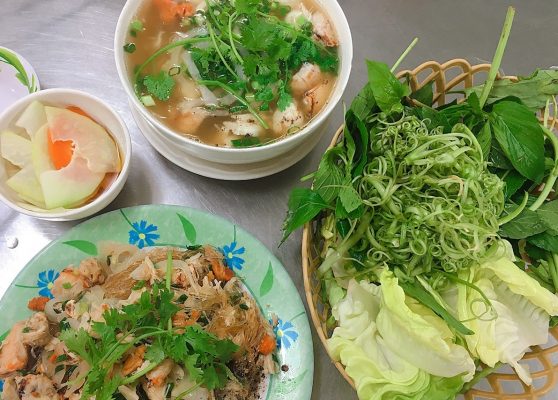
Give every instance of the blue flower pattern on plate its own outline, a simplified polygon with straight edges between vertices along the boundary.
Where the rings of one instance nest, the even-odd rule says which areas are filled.
[[[159,239],[160,235],[155,233],[158,229],[158,227],[152,224],[148,224],[146,220],[141,220],[139,223],[137,222],[132,223],[133,229],[129,231],[129,243],[133,245],[137,245],[141,249],[146,246],[153,246],[158,238]]]
[[[289,349],[292,345],[297,340],[299,335],[296,331],[294,325],[289,321],[283,321],[282,319],[278,319],[277,327],[276,325],[273,330],[276,336],[277,342],[277,348],[282,348]]]
[[[51,291],[53,285],[55,280],[59,277],[59,273],[51,269],[50,270],[39,272],[38,278],[37,285],[39,289],[39,295],[44,297],[53,298]]]
[[[232,269],[242,270],[245,260],[237,255],[245,254],[245,248],[241,247],[237,248],[237,242],[233,241],[230,245],[224,245],[223,248],[218,248],[224,256],[226,265]]]
[[[1,394],[3,390],[4,382],[3,380],[0,380],[0,394]]]

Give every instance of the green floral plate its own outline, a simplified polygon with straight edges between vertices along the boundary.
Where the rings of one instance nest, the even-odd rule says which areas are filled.
[[[261,398],[270,400],[293,399],[301,400],[310,399],[313,379],[313,349],[311,332],[303,304],[291,279],[279,261],[253,236],[223,219],[197,210],[177,206],[151,205],[124,209],[107,213],[91,219],[77,226],[42,250],[20,273],[0,301],[0,332],[6,332],[0,339],[5,335],[16,321],[26,318],[30,313],[26,306],[29,298],[36,296],[51,296],[50,289],[60,270],[71,264],[77,264],[83,258],[97,255],[97,242],[112,241],[131,244],[141,248],[147,246],[168,245],[179,246],[208,243],[217,247],[223,252],[228,266],[234,270],[257,301],[264,314],[270,317],[273,313],[279,317],[279,323],[276,329],[279,364],[283,367],[277,375],[272,376]]]

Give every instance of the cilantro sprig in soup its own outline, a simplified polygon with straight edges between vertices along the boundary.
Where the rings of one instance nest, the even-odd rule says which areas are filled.
[[[146,0],[130,26],[128,40],[124,47],[127,54],[127,65],[139,99],[155,116],[172,129],[184,135],[211,145],[230,147],[242,147],[262,145],[296,133],[318,114],[327,102],[334,87],[339,64],[337,35],[329,18],[314,0],[263,0],[195,0],[182,2],[173,0]]]

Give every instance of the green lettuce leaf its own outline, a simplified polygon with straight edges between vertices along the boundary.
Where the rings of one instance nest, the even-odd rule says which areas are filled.
[[[422,399],[437,400],[446,400],[455,397],[465,383],[462,375],[449,378],[434,376],[419,368],[400,356],[387,342],[385,337],[380,334],[376,321],[383,308],[382,291],[381,287],[364,281],[357,283],[354,279],[349,282],[346,296],[333,309],[333,313],[340,322],[328,342],[328,348],[332,357],[345,365],[347,373],[354,380],[358,395],[360,400],[418,400]],[[401,333],[396,331],[389,333],[400,339],[404,338]],[[447,334],[447,325],[444,330]]]
[[[466,271],[460,272],[460,278],[475,286],[487,297],[489,304],[473,286],[458,285],[457,304],[457,317],[476,334],[464,337],[470,353],[492,368],[499,362],[510,364],[526,384],[531,384],[532,380],[527,367],[519,363],[530,346],[544,344],[548,341],[549,311],[556,312],[558,298],[547,290],[513,263],[513,258],[507,242],[501,242],[498,250],[490,258]]]
[[[488,269],[492,271],[501,281],[505,283],[512,292],[526,298],[536,306],[543,309],[552,316],[558,315],[558,297],[543,287],[533,278],[514,264],[515,256],[513,256],[513,250],[508,241],[500,241],[500,248],[496,255],[504,254],[497,258],[492,258],[482,263],[481,268]]]
[[[382,294],[382,306],[377,318],[378,330],[388,344],[396,353],[416,366],[433,375],[445,377],[451,377],[464,374],[467,381],[473,378],[475,371],[475,363],[465,348],[454,343],[454,335],[445,322],[431,310],[406,295],[391,272],[384,271],[380,278]]]

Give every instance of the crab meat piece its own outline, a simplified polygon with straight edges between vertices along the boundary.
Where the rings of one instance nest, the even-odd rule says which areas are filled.
[[[194,135],[197,131],[205,119],[209,114],[209,112],[202,108],[196,107],[184,112],[180,114],[176,117],[176,125],[178,129],[186,134]]]
[[[33,375],[29,374],[29,375],[15,377],[15,381],[19,395],[21,400],[53,400],[59,398],[57,391],[52,380],[43,374]]]
[[[331,23],[327,17],[321,12],[317,11],[312,14],[312,19],[311,19],[313,30],[314,37],[319,41],[328,47],[335,47],[339,45],[339,41],[336,33]]]
[[[144,362],[144,357],[147,347],[144,345],[140,345],[132,350],[125,360],[121,371],[123,375],[128,375],[140,368]]]
[[[43,312],[37,312],[28,319],[25,323],[25,325],[22,331],[22,343],[31,347],[45,346],[47,344],[51,341],[52,336],[49,330],[49,323],[45,313]]]
[[[294,95],[300,95],[304,93],[314,87],[318,85],[323,78],[323,75],[318,65],[305,62],[302,66],[297,73],[294,74],[291,81],[291,88]]]
[[[138,281],[145,281],[150,283],[151,285],[157,281],[161,279],[165,272],[165,271],[161,269],[159,270],[155,268],[155,266],[149,257],[146,257],[143,263],[142,263],[129,275],[134,279]]]
[[[304,110],[307,114],[312,116],[317,114],[323,107],[327,102],[330,92],[328,84],[329,83],[327,80],[322,83],[306,92],[302,101]]]
[[[304,117],[301,111],[297,107],[294,103],[291,103],[284,111],[276,110],[273,115],[273,131],[279,134],[284,134],[289,132],[293,128],[301,128],[304,123]]]
[[[173,369],[175,363],[170,359],[166,359],[154,369],[146,374],[146,376],[152,386],[160,386],[164,385],[165,381]]]
[[[25,321],[20,321],[15,324],[8,335],[4,340],[0,348],[0,379],[8,377],[13,373],[26,367],[28,360],[28,352],[22,341],[23,333],[25,326]]]
[[[251,114],[243,114],[239,115],[233,115],[232,117],[235,121],[226,121],[222,123],[221,129],[223,133],[236,135],[239,136],[259,136],[263,132],[263,128]]]
[[[63,301],[67,300],[74,299],[84,290],[85,286],[83,277],[72,268],[66,268],[61,272],[59,277],[55,280],[51,289],[52,295],[59,300]]]
[[[103,284],[105,280],[104,272],[99,262],[96,258],[88,258],[81,261],[78,270],[79,275],[83,278],[84,282],[84,286],[88,288],[98,284]]]
[[[186,288],[188,285],[188,279],[187,275],[185,271],[179,268],[175,268],[172,272],[171,283],[175,286],[181,288]]]
[[[165,396],[166,385],[155,386],[149,381],[145,381],[142,385],[145,392],[146,392],[147,396],[150,400],[164,400]]]

